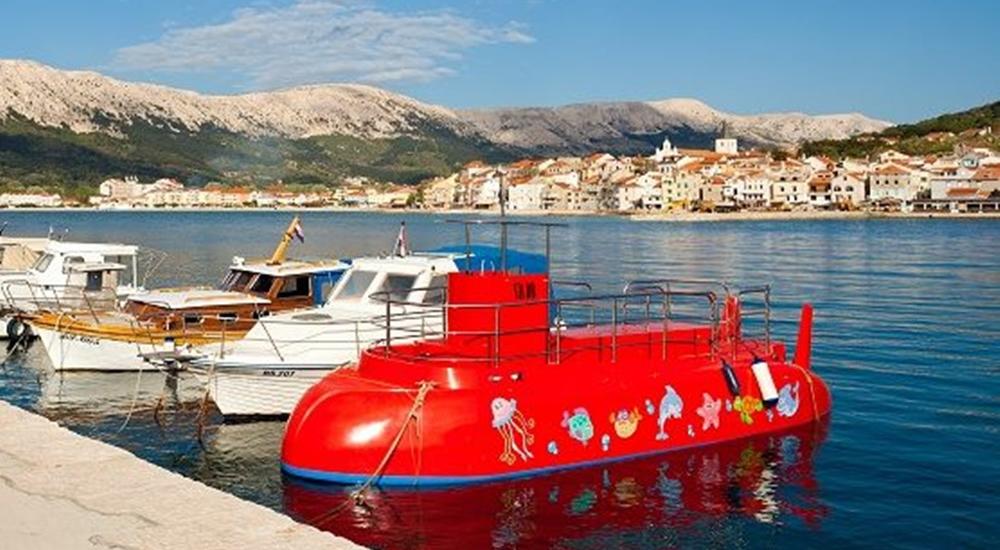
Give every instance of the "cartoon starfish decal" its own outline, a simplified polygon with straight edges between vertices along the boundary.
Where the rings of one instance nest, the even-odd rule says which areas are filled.
[[[695,411],[703,420],[702,430],[705,431],[712,427],[718,429],[720,420],[721,399],[713,399],[711,395],[707,393],[703,393],[703,404]]]

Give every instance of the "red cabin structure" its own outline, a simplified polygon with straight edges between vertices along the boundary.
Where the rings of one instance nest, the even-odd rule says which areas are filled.
[[[450,274],[446,303],[430,305],[387,300],[386,339],[363,353],[356,367],[333,373],[308,390],[290,417],[282,447],[282,469],[292,476],[338,483],[375,482],[382,485],[428,486],[473,483],[537,475],[563,469],[644,456],[775,432],[817,421],[831,412],[831,395],[826,385],[810,368],[811,306],[804,305],[795,362],[787,360],[785,344],[771,341],[769,287],[737,291],[724,285],[682,281],[639,281],[630,283],[622,294],[552,299],[548,276],[466,272]],[[393,319],[419,307],[437,307],[445,320],[443,333],[415,343],[394,344],[408,335],[392,333]],[[760,327],[760,338],[743,334],[749,325]]]

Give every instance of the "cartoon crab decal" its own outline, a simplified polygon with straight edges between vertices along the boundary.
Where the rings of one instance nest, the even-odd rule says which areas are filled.
[[[504,443],[504,449],[499,458],[503,462],[511,466],[516,459],[515,454],[525,461],[534,457],[529,448],[534,441],[534,437],[531,431],[535,425],[534,419],[526,419],[518,409],[516,399],[506,399],[498,397],[491,402],[492,420],[492,425],[502,436]]]
[[[609,418],[614,427],[615,432],[621,439],[626,439],[632,436],[636,432],[641,416],[637,407],[631,410],[621,409],[616,413],[612,413]]]
[[[577,407],[572,414],[564,412],[563,419],[561,426],[568,429],[570,437],[577,440],[586,445],[594,434],[594,427],[591,421],[589,414],[585,408]]]
[[[763,410],[763,404],[760,399],[752,396],[737,396],[733,403],[733,410],[738,411],[742,422],[748,425],[754,424],[752,415]]]

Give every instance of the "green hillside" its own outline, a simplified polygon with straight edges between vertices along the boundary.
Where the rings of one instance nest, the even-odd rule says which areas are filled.
[[[279,179],[288,183],[333,185],[346,176],[360,175],[383,181],[415,183],[432,176],[448,174],[471,159],[504,160],[514,158],[516,153],[463,137],[443,128],[427,127],[421,129],[418,136],[368,140],[342,135],[321,136],[295,140],[278,138],[251,138],[216,128],[202,128],[199,132],[172,131],[166,122],[134,122],[122,136],[114,137],[101,133],[77,134],[66,129],[43,127],[21,118],[11,117],[0,123],[0,191],[39,188],[79,197],[94,194],[100,182],[109,177],[135,175],[144,180],[170,176],[195,187],[211,181],[247,184],[267,184]]]
[[[866,134],[842,140],[823,140],[805,143],[799,151],[806,155],[824,155],[835,158],[853,157],[863,158],[891,149],[912,155],[922,155],[952,152],[956,145],[977,146],[996,148],[1000,145],[1000,101],[960,112],[946,114],[919,122],[891,127],[877,134]],[[986,135],[978,135],[977,129],[989,128],[993,131]]]

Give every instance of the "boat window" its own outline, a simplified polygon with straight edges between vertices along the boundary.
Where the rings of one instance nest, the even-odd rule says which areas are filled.
[[[409,294],[415,283],[416,276],[411,275],[391,274],[386,276],[382,286],[381,290],[389,293],[390,299],[398,301],[404,301],[408,298]]]
[[[350,270],[344,280],[334,299],[339,300],[351,300],[356,301],[362,298],[377,274],[378,272],[357,270]]]
[[[310,292],[309,275],[301,275],[303,276],[288,277],[282,280],[281,288],[278,294],[278,298],[288,298],[309,296]]]
[[[84,258],[79,256],[69,256],[64,258],[62,270],[63,270],[63,273],[70,273],[73,265],[86,263],[85,262]]]
[[[183,321],[185,325],[199,325],[202,321],[202,315],[195,313],[187,313],[183,315]]]
[[[269,275],[260,274],[253,282],[250,289],[250,292],[267,295],[273,285],[273,277]]]
[[[100,291],[103,287],[103,272],[99,271],[91,271],[87,272],[87,276],[85,290],[88,291]]]
[[[223,312],[218,314],[218,320],[224,324],[228,324],[235,323],[239,318],[238,314],[234,312]]]
[[[44,272],[48,268],[51,263],[53,259],[53,255],[46,253],[39,258],[35,263],[32,269],[38,272]]]
[[[248,284],[253,277],[252,273],[244,271],[231,271],[223,283],[223,289],[232,291],[241,292],[245,291]]]
[[[432,276],[424,296],[423,303],[428,304],[443,304],[445,300],[447,280],[447,275],[443,274],[439,274]]]

